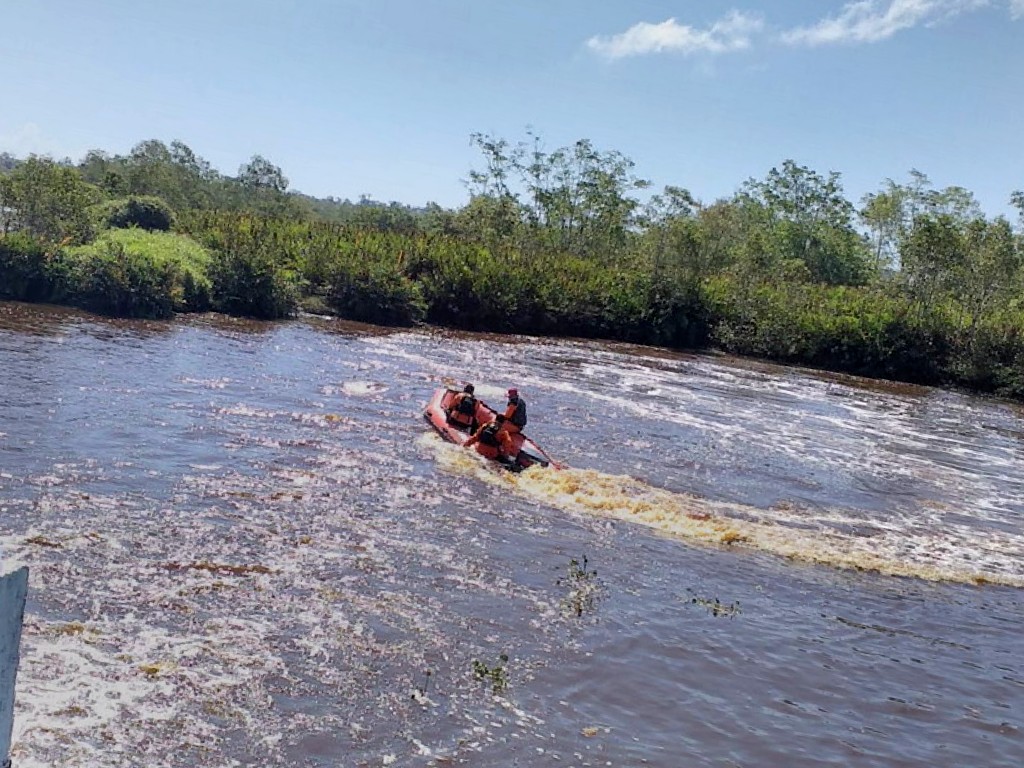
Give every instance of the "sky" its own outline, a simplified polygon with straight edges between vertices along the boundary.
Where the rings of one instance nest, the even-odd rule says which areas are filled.
[[[840,171],[847,196],[855,202],[890,179],[906,182],[911,168],[927,173],[937,187],[960,185],[975,193],[987,214],[1010,214],[1009,193],[1024,186],[1024,0],[673,0],[134,0],[0,0],[0,72],[0,151],[79,157],[92,148],[123,154],[142,139],[182,140],[222,172],[232,174],[256,152],[282,167],[293,188],[314,195],[461,206],[469,196],[464,180],[481,161],[469,138],[476,131],[518,142],[532,127],[549,151],[587,137],[601,150],[617,150],[636,162],[636,173],[654,184],[684,186],[705,203],[733,194],[747,178],[761,178],[788,158],[819,172]]]

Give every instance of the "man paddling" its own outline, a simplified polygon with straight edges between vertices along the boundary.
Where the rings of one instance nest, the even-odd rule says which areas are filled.
[[[479,441],[486,431],[498,441],[501,453],[507,457],[512,458],[516,453],[513,442],[513,435],[520,433],[527,423],[527,414],[526,401],[518,394],[518,389],[513,387],[507,391],[508,402],[504,414],[498,414],[495,420],[481,426],[463,446],[469,448]]]
[[[520,433],[527,423],[527,410],[525,400],[520,397],[517,388],[510,388],[507,392],[508,400],[505,413],[498,417],[499,425],[497,436],[502,446],[503,453],[511,458],[514,454],[512,435]]]

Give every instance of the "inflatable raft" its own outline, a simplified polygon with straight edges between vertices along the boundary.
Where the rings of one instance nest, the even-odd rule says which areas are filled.
[[[461,423],[451,411],[452,400],[460,391],[449,388],[441,388],[435,391],[424,411],[424,419],[446,440],[461,446],[465,444],[477,428],[494,420],[499,413],[477,398],[475,411],[469,423]],[[504,456],[499,449],[499,444],[486,433],[471,447],[479,453],[513,471],[520,471],[533,465],[560,467],[538,445],[521,433],[511,435],[515,456]]]

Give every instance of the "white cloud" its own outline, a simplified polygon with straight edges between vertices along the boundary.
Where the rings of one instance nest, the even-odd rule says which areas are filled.
[[[781,38],[786,44],[813,46],[848,43],[872,43],[887,39],[901,31],[925,24],[933,24],[944,19],[979,9],[988,5],[990,0],[890,0],[886,3],[881,0],[859,0],[844,6],[837,16],[825,19],[811,26],[798,28],[782,33]],[[1011,0],[1014,13],[1019,5],[1024,7],[1024,0]]]
[[[1010,0],[1009,7],[1010,5],[1010,14],[1013,19],[1024,19],[1024,0]]]
[[[734,10],[706,29],[699,29],[678,23],[673,17],[659,24],[640,22],[622,33],[608,37],[594,36],[585,43],[591,50],[610,59],[671,51],[688,55],[697,53],[720,54],[750,48],[752,36],[761,31],[764,25],[760,18]]]

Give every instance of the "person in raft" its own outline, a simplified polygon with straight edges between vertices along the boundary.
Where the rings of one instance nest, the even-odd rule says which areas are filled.
[[[472,430],[476,427],[475,420],[476,407],[477,403],[474,393],[475,389],[473,384],[467,383],[463,390],[452,398],[448,412],[448,420],[455,424],[466,427]]]
[[[491,437],[496,439],[502,453],[506,456],[510,457],[514,455],[512,435],[521,432],[527,423],[527,412],[525,400],[520,397],[517,388],[510,388],[507,393],[508,399],[505,413],[497,415],[496,419],[481,426],[464,445],[469,448],[483,437],[487,443]]]

